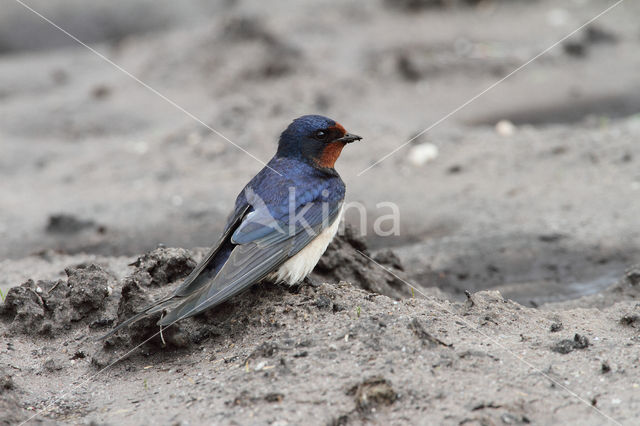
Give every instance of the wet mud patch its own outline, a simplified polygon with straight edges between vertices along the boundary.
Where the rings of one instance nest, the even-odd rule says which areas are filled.
[[[73,234],[89,228],[93,228],[97,226],[94,221],[90,219],[85,219],[79,218],[74,215],[65,213],[59,213],[50,215],[45,229],[47,233],[56,234]]]
[[[596,294],[587,295],[580,298],[561,302],[549,303],[543,306],[545,310],[558,309],[568,309],[574,307],[591,307],[601,309],[615,305],[617,303],[628,300],[638,300],[640,297],[640,265],[636,265],[627,269],[622,278],[604,290]],[[620,317],[619,324],[632,327],[635,323],[633,319],[636,309],[624,312]]]
[[[479,117],[466,121],[471,125],[488,125],[492,126],[502,120],[507,120],[517,125],[528,125],[572,124],[580,122],[589,117],[599,117],[618,118],[631,116],[640,112],[640,95],[638,90],[630,90],[623,93],[611,94],[572,100],[568,102],[555,102],[551,104],[517,109],[512,107],[503,111],[497,111],[488,116]]]
[[[488,289],[497,289],[506,297],[527,305],[535,307],[546,303],[578,298],[582,296],[601,292],[615,282],[638,252],[638,248],[597,245],[580,245],[569,235],[550,233],[537,235],[510,235],[477,239],[421,244],[396,249],[403,260],[410,277],[408,281],[426,286],[435,286],[451,294],[462,296],[466,290],[473,292]]]
[[[405,44],[398,46],[371,50],[367,56],[368,71],[375,76],[403,81],[409,84],[421,81],[430,80],[447,75],[455,74],[462,75],[484,75],[493,77],[503,75],[508,70],[518,65],[518,58],[509,56],[499,57],[484,57],[480,61],[476,56],[481,54],[482,44],[464,40],[459,40],[455,43],[445,44]]]

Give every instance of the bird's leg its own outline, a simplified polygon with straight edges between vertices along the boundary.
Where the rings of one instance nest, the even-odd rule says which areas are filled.
[[[316,280],[312,279],[310,275],[308,275],[304,278],[303,283],[305,285],[307,285],[312,287],[315,288],[319,287],[322,284]]]
[[[293,293],[299,293],[301,289],[305,287],[306,286],[308,286],[312,288],[316,288],[321,284],[319,283],[308,276],[306,276],[303,280],[293,284],[290,284],[288,287],[290,292]]]
[[[160,325],[160,330],[159,334],[162,342],[162,346],[165,347],[167,346],[163,334],[163,327],[164,326]],[[161,320],[164,317],[165,313],[163,312],[161,316]]]

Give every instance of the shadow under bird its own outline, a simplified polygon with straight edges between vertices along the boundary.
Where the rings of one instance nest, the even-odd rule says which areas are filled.
[[[235,206],[218,241],[191,273],[170,295],[159,300],[117,326],[103,338],[109,337],[120,329],[141,319],[159,313],[164,313],[157,325],[167,326],[177,321],[197,314],[220,304],[262,280],[294,284],[301,281],[311,272],[338,230],[346,188],[334,165],[345,145],[363,138],[346,132],[343,126],[331,119],[317,115],[305,115],[294,120],[280,136],[276,154],[268,163],[245,187],[236,199]]]

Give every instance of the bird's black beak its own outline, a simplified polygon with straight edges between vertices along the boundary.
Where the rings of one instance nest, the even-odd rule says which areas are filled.
[[[341,142],[350,143],[362,139],[362,137],[354,134],[348,133],[347,133],[342,137],[335,140],[333,141],[336,142]]]

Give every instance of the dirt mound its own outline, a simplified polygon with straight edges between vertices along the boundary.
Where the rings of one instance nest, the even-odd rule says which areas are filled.
[[[165,248],[161,247],[139,257],[131,266],[135,266],[137,269],[136,273],[142,281],[144,286],[162,286],[166,284],[171,283],[180,278],[186,277],[195,267],[196,263],[191,252],[181,248]]]
[[[611,306],[619,302],[629,300],[636,300],[640,299],[640,263],[627,269],[623,277],[615,283],[601,292],[576,299],[560,302],[549,303],[543,306],[544,310],[561,309],[567,309],[581,307],[589,307],[601,309]]]
[[[411,295],[410,288],[398,278],[403,276],[403,267],[398,257],[390,249],[375,255],[371,255],[363,238],[357,235],[352,227],[347,226],[344,233],[333,240],[313,271],[311,278],[317,280],[325,282],[334,282],[347,281],[360,288],[396,299]],[[383,266],[388,272],[379,266]],[[372,260],[380,265],[375,264]]]
[[[112,291],[114,277],[95,263],[66,269],[67,280],[49,281],[37,281],[29,280],[20,286],[10,289],[3,305],[0,305],[0,319],[7,324],[9,332],[39,335],[52,337],[59,331],[69,329],[78,322],[94,318],[105,309],[107,298]]]
[[[122,281],[121,294],[117,310],[117,322],[121,323],[170,292],[173,285],[177,285],[178,281],[190,273],[196,265],[193,255],[190,251],[176,248],[159,248],[138,258],[132,265],[137,269]],[[312,280],[319,282],[334,282],[347,281],[368,291],[398,298],[409,295],[408,287],[400,280],[371,262],[366,256],[370,256],[366,244],[349,226],[343,235],[335,238],[313,273]],[[183,348],[193,343],[199,343],[212,335],[212,331],[219,328],[220,315],[230,312],[229,307],[241,302],[236,298],[193,320],[185,320],[164,329],[161,336],[157,324],[160,314],[145,318],[119,332],[116,336],[110,338],[105,341],[104,350],[110,351],[123,347],[131,347],[148,340],[148,350],[156,350],[163,346]],[[375,261],[387,268],[395,274],[402,274],[402,265],[393,252],[388,251],[375,256]],[[343,309],[324,296],[319,296],[315,302],[319,308],[338,310]],[[277,295],[287,290],[286,286],[282,287],[265,284],[257,286],[257,293],[269,287]],[[98,365],[103,365],[110,357],[97,354],[94,362]],[[236,309],[244,310],[246,305]],[[301,290],[297,288],[291,291]]]
[[[121,280],[120,297],[117,309],[117,322],[121,323],[132,317],[154,301],[168,294],[171,290],[171,285],[176,285],[180,279],[185,278],[195,267],[197,263],[194,259],[193,252],[180,248],[168,248],[160,247],[139,257],[130,265],[135,267],[133,273]],[[149,346],[157,348],[165,346],[178,347],[187,347],[193,339],[184,331],[181,324],[175,324],[165,329],[161,335],[157,334],[160,330],[156,324],[160,316],[159,315],[144,318],[121,331],[116,335],[105,340],[103,350],[96,353],[92,360],[95,365],[99,367],[107,364],[111,359],[114,350],[123,347],[132,347],[148,340]],[[105,325],[110,325],[116,322],[114,317]]]
[[[164,331],[162,336],[158,335],[160,329],[156,324],[160,316],[159,312],[157,315],[144,318],[120,331],[118,335],[105,340],[105,349],[111,349],[116,347],[136,345],[150,339],[149,344],[157,346],[168,346],[183,347],[188,346],[189,340],[182,330],[181,324],[175,324]],[[151,275],[142,270],[138,270],[123,280],[122,290],[117,312],[118,323],[126,321],[169,291],[166,289],[161,293],[154,291],[150,288],[152,281]],[[163,284],[174,282],[170,281]],[[99,364],[102,362],[95,361]]]

